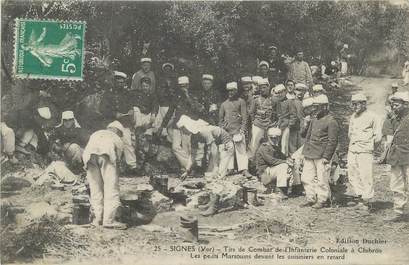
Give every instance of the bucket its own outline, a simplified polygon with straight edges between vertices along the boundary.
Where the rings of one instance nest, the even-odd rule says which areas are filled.
[[[76,225],[82,225],[90,223],[90,204],[88,203],[75,203],[73,206],[72,219],[72,223]]]
[[[156,190],[163,194],[168,194],[168,176],[166,175],[155,175],[157,176],[152,176],[150,179],[150,183],[153,187]]]
[[[243,202],[249,204],[253,205],[258,203],[257,198],[257,189],[248,187],[244,187],[243,196]]]
[[[181,229],[181,234],[184,239],[184,241],[191,242],[198,242],[198,221],[197,217],[189,216],[182,216],[180,217]]]

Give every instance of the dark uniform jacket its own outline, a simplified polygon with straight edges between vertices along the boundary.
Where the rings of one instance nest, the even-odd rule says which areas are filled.
[[[267,167],[271,167],[276,166],[283,163],[286,163],[286,155],[282,154],[281,150],[279,146],[274,146],[268,142],[264,142],[266,143],[261,144],[259,148],[256,153],[256,163],[257,173],[260,175],[258,176],[262,175]]]
[[[306,158],[311,159],[319,159],[324,158],[330,161],[336,149],[338,141],[338,125],[336,121],[330,113],[322,117],[318,117],[313,119],[310,124],[307,132],[306,139],[303,150],[303,154]]]
[[[104,117],[106,125],[115,120],[117,120],[116,115],[117,112],[124,114],[128,113],[133,107],[131,101],[132,97],[130,97],[128,92],[124,90],[119,90],[115,89],[112,91],[107,91],[103,94],[100,105],[100,112]],[[121,121],[122,125],[127,126],[123,123],[129,123],[131,118],[127,119],[122,118]]]
[[[176,128],[176,124],[179,120],[182,115],[185,115],[195,120],[196,120],[203,116],[205,112],[204,113],[204,108],[199,102],[196,98],[189,94],[187,95],[179,90],[173,95],[175,96],[169,99],[170,103],[169,109],[164,118],[161,126],[166,126],[169,122],[174,113],[175,116],[171,125],[172,128]]]
[[[60,140],[61,144],[70,143],[75,143],[82,147],[85,147],[89,139],[91,133],[87,130],[82,128],[70,128],[68,129],[63,126],[59,126],[61,127],[56,128],[52,137],[51,136],[52,140]]]
[[[164,74],[160,77],[158,87],[156,90],[157,101],[158,101],[159,106],[164,107],[169,107],[170,105],[170,98],[174,98],[176,96],[177,82],[177,78],[176,74],[172,73],[167,73],[169,74]]]
[[[284,60],[285,59],[280,56],[276,56],[273,58],[269,58],[268,60],[270,68],[269,71],[269,79],[270,83],[275,85],[284,82],[287,75],[287,67],[285,63],[284,64]]]
[[[387,156],[387,163],[392,166],[396,166],[409,165],[409,110],[406,110],[404,114],[399,117],[397,117],[396,122],[393,127],[394,135],[390,149],[390,150]]]
[[[284,129],[288,127],[292,130],[298,130],[300,127],[300,121],[302,118],[302,104],[299,100],[295,98],[296,99],[287,99],[281,102],[280,103],[278,112],[279,120],[279,127],[280,129]]]
[[[158,108],[158,104],[157,101],[156,96],[154,93],[150,92],[145,92],[141,90],[134,90],[129,92],[130,102],[131,108],[134,107],[138,107],[143,114],[156,113]]]
[[[214,88],[213,88],[208,91],[203,90],[203,89],[197,92],[198,96],[197,97],[198,101],[204,108],[203,116],[200,118],[208,122],[213,125],[217,125],[218,123],[218,113],[221,103],[220,99],[220,95],[216,89]],[[214,104],[218,105],[216,110],[214,110],[210,111],[210,106]]]

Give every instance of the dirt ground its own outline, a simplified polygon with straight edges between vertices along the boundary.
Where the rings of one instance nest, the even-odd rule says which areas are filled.
[[[149,226],[138,226],[122,231],[67,225],[66,229],[75,236],[75,243],[70,251],[54,249],[39,259],[20,261],[38,264],[89,264],[95,261],[99,264],[201,264],[205,262],[209,264],[247,264],[251,262],[265,264],[409,264],[409,222],[393,223],[385,223],[382,219],[392,213],[392,194],[389,188],[389,170],[387,165],[374,165],[375,187],[375,212],[370,214],[355,207],[347,206],[343,200],[334,202],[332,207],[319,210],[298,207],[304,202],[304,196],[281,201],[267,198],[262,206],[219,213],[211,217],[203,217],[195,210],[189,213],[198,216],[199,226],[223,227],[242,224],[238,229],[206,235],[199,230],[199,244],[183,243],[177,232],[180,226],[179,217],[184,210],[158,213]],[[351,93],[362,91],[369,96],[369,109],[381,116],[384,115],[384,104],[386,96],[390,91],[390,84],[396,80],[358,77],[351,77],[354,86],[330,93],[330,101],[334,102],[331,107],[340,124],[342,132],[340,142],[343,146],[340,151],[345,152],[346,135],[348,120],[350,113],[348,101]],[[237,257],[233,259],[222,257],[222,253],[237,254],[240,247],[246,249],[242,254],[257,254],[252,247],[279,247],[283,248],[288,246],[295,248],[329,248],[338,249],[344,247],[350,249],[344,260],[331,260],[327,258],[323,260],[292,259],[276,260],[267,259],[249,260]],[[16,205],[23,205],[40,200],[49,201],[51,205],[64,206],[70,195],[67,191],[55,191],[26,188],[20,192],[6,198]],[[352,239],[385,240],[386,244],[343,244],[336,239]],[[359,253],[358,247],[370,248],[379,253]],[[194,246],[196,251],[183,251],[174,246]],[[197,252],[199,246],[213,247],[214,251]],[[209,254],[209,259],[204,260],[204,254]],[[338,254],[329,251],[322,254]],[[353,247],[356,253],[349,253]],[[152,227],[158,231],[149,231]],[[347,185],[347,193],[351,191]],[[229,246],[230,250],[224,249]]]

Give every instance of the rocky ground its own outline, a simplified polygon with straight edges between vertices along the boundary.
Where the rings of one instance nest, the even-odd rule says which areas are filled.
[[[72,264],[87,264],[97,261],[101,264],[109,263],[140,264],[219,264],[223,263],[246,264],[250,261],[239,257],[231,259],[221,253],[236,254],[241,246],[246,250],[241,255],[255,255],[254,248],[284,247],[303,248],[349,248],[344,260],[329,260],[327,256],[323,261],[302,259],[287,260],[287,253],[283,263],[298,264],[339,264],[343,263],[356,264],[409,264],[409,253],[407,249],[409,242],[409,222],[395,223],[385,223],[382,219],[392,213],[392,194],[389,189],[389,170],[387,165],[376,165],[374,169],[375,183],[375,212],[371,214],[355,207],[348,206],[339,191],[350,193],[348,185],[333,188],[336,194],[332,207],[320,210],[298,207],[304,201],[304,197],[291,198],[283,201],[274,198],[265,198],[263,206],[243,208],[219,213],[211,217],[201,217],[197,209],[189,209],[187,213],[198,216],[199,228],[199,244],[184,243],[179,233],[180,225],[179,216],[187,212],[186,208],[177,206],[173,211],[165,211],[157,212],[150,224],[135,226],[123,231],[111,230],[69,224],[72,206],[71,188],[61,191],[32,184],[32,177],[42,171],[39,167],[20,166],[3,169],[2,177],[11,174],[20,180],[17,184],[9,185],[9,191],[5,191],[2,182],[2,205],[1,252],[2,262],[53,264],[57,263]],[[349,99],[351,93],[361,90],[369,96],[370,104],[369,108],[379,115],[384,115],[384,101],[391,83],[395,80],[355,77],[350,80],[354,85],[329,93],[333,111],[336,115],[342,130],[339,151],[341,155],[346,152],[348,118],[350,114]],[[344,244],[338,240],[343,238],[352,240],[375,239],[387,242],[384,244]],[[128,188],[130,182],[147,183],[146,177],[137,179],[122,179],[123,186]],[[358,247],[371,248],[375,253],[359,253]],[[271,264],[271,259],[254,260],[254,256],[252,262]],[[323,255],[343,256],[328,249]],[[201,246],[210,248],[201,252],[197,249]],[[170,185],[176,185],[179,180],[172,180]],[[195,248],[186,251],[181,246]],[[350,253],[353,247],[357,253]],[[270,254],[266,251],[258,254]]]

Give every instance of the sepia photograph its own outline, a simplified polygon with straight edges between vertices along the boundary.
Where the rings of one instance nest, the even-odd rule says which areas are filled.
[[[58,264],[71,265],[102,264],[151,265],[266,264],[409,265],[409,0],[212,1],[18,0],[0,0],[1,18],[1,103],[0,264]]]

